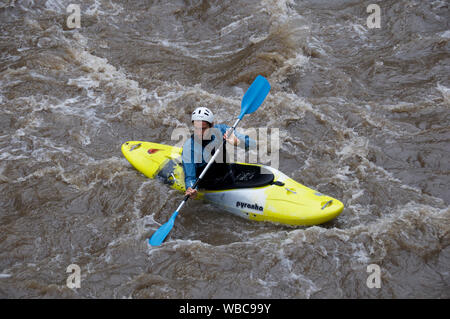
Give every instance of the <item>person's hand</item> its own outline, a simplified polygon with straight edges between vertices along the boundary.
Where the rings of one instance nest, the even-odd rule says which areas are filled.
[[[228,142],[233,145],[239,145],[239,140],[234,134],[234,132],[230,134],[231,128],[225,132],[223,138]]]
[[[190,187],[186,190],[185,195],[189,195],[190,197],[190,198],[194,199],[197,195],[197,190]]]

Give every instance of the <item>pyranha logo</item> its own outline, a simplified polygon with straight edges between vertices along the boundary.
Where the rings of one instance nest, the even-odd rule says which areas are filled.
[[[236,207],[244,208],[255,209],[253,210],[263,211],[263,207],[256,204],[251,204],[243,202],[238,202],[240,201],[236,202]]]

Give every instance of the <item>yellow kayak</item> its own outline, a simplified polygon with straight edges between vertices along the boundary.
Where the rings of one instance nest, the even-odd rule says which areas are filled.
[[[294,226],[301,225],[317,225],[334,219],[343,211],[344,205],[339,200],[320,193],[295,181],[276,169],[265,165],[238,163],[231,163],[231,169],[233,176],[233,183],[226,185],[218,185],[209,189],[199,189],[197,199],[203,199],[229,212],[247,219],[259,221],[266,221]],[[128,141],[121,146],[122,152],[126,159],[140,172],[149,178],[158,178],[171,187],[185,193],[184,173],[181,160],[182,148],[155,143],[139,141]]]

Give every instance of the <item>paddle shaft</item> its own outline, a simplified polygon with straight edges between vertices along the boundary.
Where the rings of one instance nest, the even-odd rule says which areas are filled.
[[[241,112],[237,120],[229,132],[231,135],[244,115],[254,113],[262,103],[270,90],[270,84],[262,75],[258,75],[254,82],[250,86],[243,98],[241,104]],[[177,209],[172,215],[168,222],[162,225],[152,236],[149,241],[152,246],[159,246],[164,240],[172,228],[176,217],[181,209],[190,197],[189,195],[185,195],[183,200]],[[221,148],[226,141],[222,138],[222,144],[215,152],[213,156],[196,181],[192,188],[196,189],[199,183],[204,176],[211,165],[215,160]]]
[[[196,189],[201,180],[204,176],[209,168],[215,160],[220,150],[225,142],[225,140],[222,140],[222,142],[220,146],[215,152],[213,156],[208,163],[206,167],[205,167],[200,175],[194,184],[192,188]],[[178,213],[180,210],[184,205],[190,197],[189,195],[185,195],[184,199],[176,210]],[[241,119],[238,118],[237,120],[231,128],[231,131],[229,132],[229,136],[231,136]]]

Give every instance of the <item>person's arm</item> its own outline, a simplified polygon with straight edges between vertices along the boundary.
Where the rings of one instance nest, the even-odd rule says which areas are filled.
[[[247,135],[246,135],[239,133],[235,130],[232,136],[227,139],[232,145],[237,145],[245,148],[246,152],[247,151],[256,147],[256,142]],[[230,127],[226,127],[225,129],[227,133],[229,129],[232,129]]]
[[[192,188],[195,183],[196,179],[196,171],[195,164],[193,163],[184,163],[183,161],[183,165],[185,176],[185,185],[186,189],[191,188]]]
[[[192,145],[192,139],[189,139],[184,145],[183,147],[182,156],[183,167],[185,176],[185,185],[186,189],[191,188],[192,188],[195,183],[196,179],[196,167],[194,161],[194,151]]]

